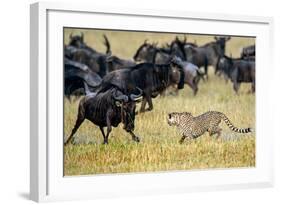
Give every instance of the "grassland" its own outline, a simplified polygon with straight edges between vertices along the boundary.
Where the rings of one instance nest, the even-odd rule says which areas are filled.
[[[135,123],[135,132],[141,139],[140,143],[133,142],[129,134],[124,131],[121,124],[118,128],[114,128],[109,139],[109,145],[102,145],[103,139],[98,127],[88,121],[84,122],[75,135],[75,145],[64,146],[64,175],[79,175],[136,172],[154,171],[181,170],[212,168],[249,167],[255,166],[255,133],[247,134],[241,134],[233,133],[225,124],[221,124],[223,130],[221,139],[210,138],[207,133],[195,140],[186,141],[182,144],[178,143],[180,136],[176,128],[168,126],[166,117],[169,112],[176,111],[188,111],[198,115],[209,110],[223,111],[237,127],[255,127],[255,95],[249,94],[250,85],[242,85],[238,96],[234,94],[231,82],[227,83],[221,78],[214,75],[211,69],[208,82],[200,82],[198,95],[194,97],[190,88],[186,86],[177,96],[158,97],[153,100],[154,110],[137,116]],[[113,54],[126,58],[131,58],[137,48],[146,38],[161,43],[168,42],[175,38],[173,34],[167,35],[140,33],[131,34],[106,31],[91,32],[87,30],[83,30],[86,42],[101,51],[106,50],[102,44],[102,34],[106,33],[111,43]],[[72,102],[65,100],[64,113],[64,132],[66,138],[70,133],[76,120],[77,110],[79,100]],[[247,39],[235,37],[226,45],[227,53],[232,53],[233,56],[238,56],[242,47],[253,43],[255,39]],[[213,37],[193,36],[188,35],[188,40],[195,41],[199,44],[211,41]],[[65,30],[65,44],[71,31],[78,34],[81,30]]]

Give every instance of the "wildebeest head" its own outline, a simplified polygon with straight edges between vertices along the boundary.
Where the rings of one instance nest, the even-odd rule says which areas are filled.
[[[216,40],[216,44],[218,45],[221,50],[220,53],[221,51],[221,55],[224,55],[225,51],[225,48],[226,42],[230,40],[231,38],[230,36],[224,37],[219,37],[215,36],[214,39]]]
[[[70,37],[70,41],[69,45],[79,48],[83,47],[81,46],[84,45],[84,35],[82,32],[81,35],[74,35],[73,37],[72,32],[69,37]]]
[[[179,80],[177,81],[178,83],[178,89],[183,89],[184,87],[185,76],[183,68],[183,63],[180,57],[176,56],[173,56],[170,63],[172,67],[172,78],[175,78],[173,77],[178,76],[176,73],[178,72],[179,73]]]
[[[153,60],[154,54],[156,50],[156,47],[157,43],[150,44],[146,42],[148,41],[146,39],[143,44],[139,47],[135,54],[133,58],[136,62],[143,61],[148,62],[152,62]]]
[[[138,88],[137,87],[138,93],[136,94],[132,93],[129,95],[128,96],[123,94],[121,91],[116,91],[113,96],[113,97],[115,101],[115,105],[121,109],[121,120],[124,126],[123,128],[127,131],[133,131],[134,129],[135,112],[136,108],[136,102],[139,102],[142,96],[142,90]]]
[[[182,42],[177,36],[174,41],[173,40],[170,47],[171,53],[171,54],[176,56],[180,57],[180,58],[185,60],[186,56],[185,57],[185,52],[184,48],[186,41],[186,37]]]

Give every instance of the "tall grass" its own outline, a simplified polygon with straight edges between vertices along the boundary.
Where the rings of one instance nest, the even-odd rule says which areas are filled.
[[[182,112],[186,111],[190,112],[195,116],[210,110],[215,110],[225,113],[236,127],[255,127],[255,95],[246,93],[250,90],[250,85],[241,85],[239,95],[235,95],[230,82],[226,83],[223,79],[214,75],[211,69],[208,82],[200,82],[198,94],[194,97],[190,88],[186,86],[177,96],[156,97],[153,101],[154,107],[153,111],[137,115],[135,123],[135,134],[139,135],[142,142],[136,143],[131,139],[130,135],[123,130],[121,124],[111,132],[108,145],[102,145],[103,138],[98,127],[86,120],[75,134],[75,145],[64,146],[64,171],[65,175],[97,174],[154,171],[199,169],[212,168],[249,167],[255,166],[255,133],[245,134],[233,133],[222,121],[221,125],[223,129],[221,139],[210,138],[207,133],[195,140],[186,141],[182,144],[177,143],[181,136],[175,127],[168,126],[166,118],[168,113],[176,111]],[[106,31],[112,46],[113,53],[119,56],[127,58],[132,57],[135,51],[145,38],[154,40],[160,43],[168,42],[174,38],[173,34],[165,35],[144,33],[137,33],[131,34]],[[72,102],[65,100],[64,113],[64,136],[68,137],[75,123],[79,100]],[[95,32],[83,30],[86,42],[99,50],[103,52],[102,39],[102,31]],[[254,42],[254,39],[238,38],[232,38],[227,45],[227,51],[238,56],[239,49]],[[210,41],[213,37],[195,36],[188,36],[188,40],[202,43]],[[76,30],[65,30],[66,44],[70,32],[80,33]],[[129,46],[123,42],[130,42]]]

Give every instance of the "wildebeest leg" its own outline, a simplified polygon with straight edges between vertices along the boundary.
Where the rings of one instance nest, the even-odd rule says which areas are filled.
[[[204,72],[205,76],[206,74],[206,78],[208,81],[208,60],[205,60],[204,67],[205,74]]]
[[[187,83],[191,88],[193,91],[194,96],[195,96],[198,90],[197,86],[194,84],[194,79],[191,81],[190,79]]]
[[[153,108],[152,100],[151,96],[147,95],[147,99],[148,103],[149,106],[148,111],[151,111]]]
[[[252,93],[255,93],[255,82],[256,81],[252,82],[251,89]]]
[[[199,85],[198,84],[200,80],[200,78],[205,79],[203,78],[205,77],[201,76],[198,75],[194,77],[193,82],[195,85]]]
[[[106,139],[106,136],[104,132],[104,128],[100,126],[101,127],[99,127],[102,133],[104,140]]]
[[[143,96],[142,100],[141,109],[140,107],[140,112],[145,112],[145,108],[146,102],[147,101],[145,96]]]
[[[229,77],[225,74],[223,74],[225,81],[225,83],[228,83],[228,79]]]
[[[108,112],[106,116],[107,130],[106,136],[105,134],[104,136],[104,140],[103,144],[108,144],[108,138],[110,133],[112,129],[111,124],[111,116],[110,118],[111,112]]]
[[[65,145],[70,143],[68,142],[73,142],[73,138],[72,140],[74,134],[75,134],[78,129],[83,122],[85,118],[83,113],[79,108],[79,111],[75,126],[74,127],[72,130],[71,134],[65,143]]]
[[[235,90],[236,94],[238,94],[239,86],[240,88],[240,83],[239,83],[236,81],[234,81],[233,84],[234,92]]]
[[[179,88],[178,90],[177,85],[174,84],[173,86],[173,90],[174,90],[176,97],[178,94]]]
[[[140,141],[139,137],[136,136],[133,132],[134,131],[128,131],[132,137],[133,140],[137,142],[141,142]]]

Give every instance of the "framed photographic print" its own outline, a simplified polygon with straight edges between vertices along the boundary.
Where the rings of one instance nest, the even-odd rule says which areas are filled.
[[[270,114],[263,107],[269,107],[270,94],[264,85],[269,85],[270,75],[265,68],[272,68],[272,19],[267,17],[257,17],[194,13],[193,12],[144,10],[117,8],[97,8],[92,5],[84,5],[48,3],[31,4],[31,123],[30,150],[31,170],[30,196],[32,200],[39,201],[65,200],[165,193],[259,187],[268,187],[273,185],[273,166],[272,162],[273,138],[270,132]]]

